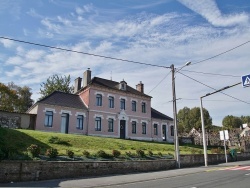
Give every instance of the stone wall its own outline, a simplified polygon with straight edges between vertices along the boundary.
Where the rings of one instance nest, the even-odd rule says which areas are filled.
[[[85,177],[90,176],[97,176],[115,174],[122,174],[140,172],[144,172],[165,170],[172,169],[176,168],[176,164],[175,160],[143,160],[139,161],[115,161],[83,162],[75,161],[71,162],[35,161],[0,161],[0,183],[9,182],[30,181],[47,180],[52,179]],[[180,155],[181,168],[185,167],[202,166],[204,165],[204,155]],[[208,165],[214,164],[223,163],[225,162],[225,154],[208,154]],[[250,153],[240,153],[237,158],[239,160],[250,160]],[[232,157],[228,156],[228,162],[232,161]]]
[[[98,162],[62,162],[40,161],[4,161],[0,162],[0,182],[10,182],[42,180],[54,179],[65,178],[71,178],[91,176],[96,176],[112,174],[123,174],[137,172],[142,172],[155,171],[166,170],[175,168],[175,160],[163,160],[147,161],[141,160],[143,161],[125,161],[117,162],[113,161],[103,162],[104,161]]]

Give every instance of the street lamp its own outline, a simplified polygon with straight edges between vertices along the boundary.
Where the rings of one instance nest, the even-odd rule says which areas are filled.
[[[241,82],[238,83],[230,86],[227,86],[221,89],[215,91],[211,93],[209,93],[205,95],[200,97],[200,109],[201,115],[202,131],[203,141],[204,157],[205,167],[209,166],[208,165],[207,162],[208,164],[207,159],[207,146],[205,134],[204,116],[203,110],[202,99],[203,98],[208,96],[222,91],[235,86],[241,84]]]
[[[175,83],[175,73],[179,72],[182,68],[191,64],[191,62],[187,62],[187,63],[175,72],[175,69],[173,63],[170,67],[172,72],[172,87],[173,103],[173,109],[174,125],[174,140],[175,152],[175,156],[176,164],[177,168],[180,168],[180,158],[179,145],[178,134],[177,117],[177,113],[176,100]]]

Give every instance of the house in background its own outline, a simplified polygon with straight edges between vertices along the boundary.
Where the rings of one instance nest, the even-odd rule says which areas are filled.
[[[83,87],[82,84],[82,78],[78,77],[75,81],[75,85],[74,94],[69,94],[57,91],[54,92],[50,95],[34,104],[28,111],[28,113],[37,115],[35,130],[49,131],[67,133],[90,135],[127,139],[144,140],[151,140],[158,141],[173,142],[174,133],[173,124],[173,119],[159,112],[151,107],[151,96],[146,95],[144,92],[144,84],[141,82],[137,84],[136,89],[129,86],[125,81],[117,82],[97,77],[91,78],[91,72],[88,68],[83,75]]]

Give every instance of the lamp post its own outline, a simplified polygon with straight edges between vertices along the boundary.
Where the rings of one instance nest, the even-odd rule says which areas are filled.
[[[187,63],[175,72],[175,69],[173,63],[170,67],[172,72],[172,88],[173,104],[173,109],[174,125],[174,139],[175,153],[176,167],[179,168],[180,168],[180,158],[179,145],[178,134],[177,117],[176,99],[175,84],[175,74],[181,70],[182,68],[191,64],[191,62],[187,62]]]
[[[235,86],[241,84],[241,82],[240,82],[238,83],[237,83],[233,85],[224,87],[224,88],[217,90],[211,93],[209,93],[205,95],[200,97],[200,105],[201,119],[202,129],[203,143],[204,155],[204,159],[205,167],[209,166],[208,165],[207,154],[207,146],[205,132],[204,117],[203,109],[202,98],[206,97],[208,96],[222,91]]]

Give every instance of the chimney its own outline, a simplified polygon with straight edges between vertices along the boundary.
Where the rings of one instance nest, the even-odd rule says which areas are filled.
[[[144,85],[140,80],[140,83],[136,85],[136,90],[142,93],[144,93]]]
[[[74,93],[76,93],[79,89],[80,91],[81,86],[82,78],[79,77],[75,79]]]
[[[86,70],[83,74],[83,87],[85,87],[90,83],[91,79],[91,71],[89,67],[88,70]]]

